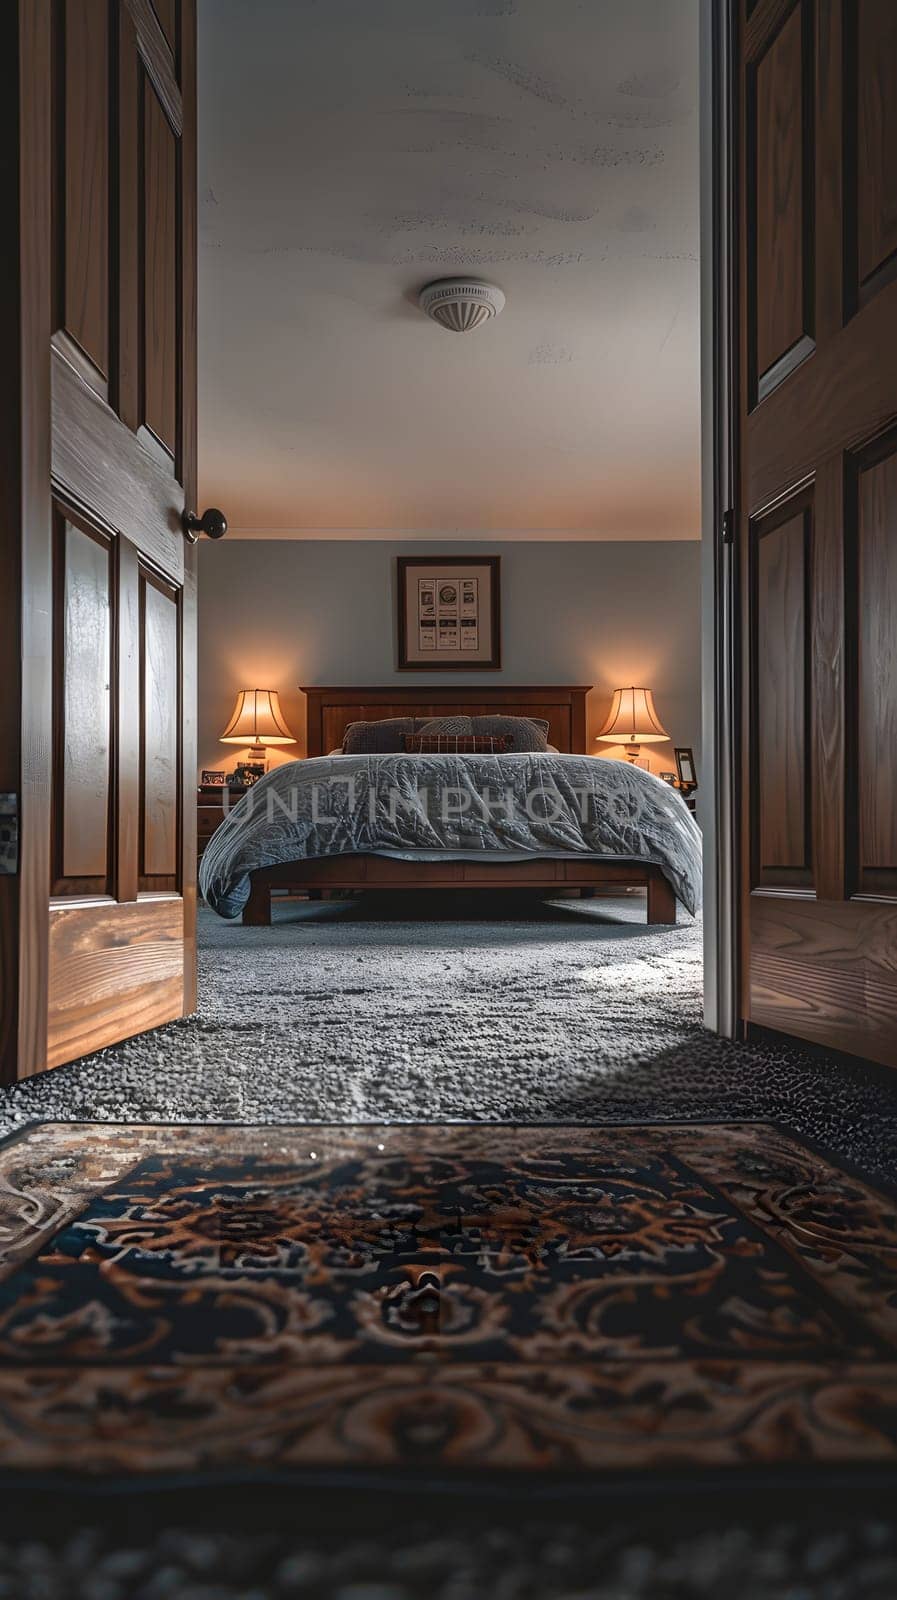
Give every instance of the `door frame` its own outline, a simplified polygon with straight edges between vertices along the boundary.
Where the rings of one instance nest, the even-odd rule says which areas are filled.
[[[740,735],[740,659],[736,507],[738,469],[735,428],[737,384],[735,188],[734,0],[700,0],[699,21],[702,519],[702,757],[704,768],[704,1019],[706,1028],[731,1039],[743,1032],[740,1002],[739,876],[740,842],[737,777]]]

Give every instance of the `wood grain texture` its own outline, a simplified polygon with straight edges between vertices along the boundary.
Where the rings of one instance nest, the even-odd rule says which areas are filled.
[[[18,1006],[17,1043],[7,1057],[6,1070],[25,1077],[46,1059],[49,918],[48,895],[51,866],[52,701],[52,549],[50,340],[52,332],[52,190],[53,156],[51,102],[47,87],[51,80],[52,40],[50,0],[20,0],[18,46],[11,59],[19,81],[13,97],[19,111],[19,207],[20,289],[17,311],[20,320],[21,498],[17,524],[22,531],[21,810],[18,947],[17,952]]]
[[[177,595],[143,571],[140,575],[141,615],[141,849],[140,888],[176,888],[179,862],[178,827],[180,778],[179,763],[179,629]]]
[[[751,900],[751,1022],[889,1065],[897,1061],[897,904],[877,904],[857,900],[836,902],[782,898],[760,892]]]
[[[884,357],[894,344],[897,309],[893,285],[873,299],[865,309],[824,345],[818,345],[812,361],[801,366],[745,419],[744,493],[750,514],[757,514],[779,495],[812,474],[820,460],[839,450],[854,448],[884,429],[897,413],[894,376]]]
[[[127,907],[111,902],[53,908],[50,917],[50,994],[46,1066],[51,1067],[168,1021],[181,1014],[183,994],[183,905],[178,897],[167,899],[142,899]]]
[[[754,360],[758,383],[804,336],[812,333],[807,316],[804,253],[812,222],[804,180],[804,113],[808,86],[804,81],[803,37],[804,8],[811,0],[799,0],[755,66],[754,137],[756,144],[753,164],[755,173]]]
[[[148,88],[144,96],[143,246],[143,422],[175,460],[177,438],[177,288],[176,149],[175,140],[157,96]]]
[[[893,532],[882,536],[894,491],[886,466],[888,432],[897,417],[897,283],[876,267],[871,295],[857,294],[859,217],[888,211],[882,198],[893,163],[886,123],[893,110],[880,104],[890,68],[882,40],[877,61],[858,67],[860,32],[876,21],[876,0],[862,17],[866,0],[800,0],[804,17],[803,106],[803,198],[814,197],[813,231],[803,224],[803,263],[813,274],[804,284],[804,335],[812,330],[816,349],[757,404],[752,388],[751,303],[752,193],[776,193],[775,128],[766,146],[754,139],[749,116],[755,73],[767,53],[791,27],[790,72],[796,70],[796,33],[788,0],[759,0],[748,20],[739,6],[735,40],[736,102],[740,130],[736,206],[738,247],[727,286],[737,302],[739,327],[734,456],[738,471],[742,670],[744,684],[764,683],[767,700],[784,695],[795,723],[801,680],[806,711],[804,749],[764,749],[751,694],[743,695],[740,792],[744,818],[740,882],[742,1016],[748,1022],[897,1066],[895,928],[897,878],[868,868],[864,830],[874,842],[874,854],[894,852],[895,733],[890,706],[890,639],[883,636],[897,604],[892,588]],[[804,625],[798,626],[799,600],[779,598],[777,648],[752,622],[754,530],[779,528],[805,503],[812,508],[809,566],[803,597]],[[775,838],[794,832],[801,781],[809,773],[811,874],[776,867],[757,877],[770,817],[751,805],[759,762],[778,762]],[[872,207],[859,193],[860,139],[866,138],[865,170],[879,193]],[[874,525],[864,589],[862,518]],[[767,172],[752,172],[753,155],[770,164]],[[872,113],[860,110],[863,94],[871,95]],[[875,656],[863,691],[860,677]],[[889,26],[893,7],[877,16]],[[796,299],[785,292],[792,320]],[[885,683],[875,678],[881,656]]]
[[[174,55],[177,44],[177,0],[151,0],[152,6],[169,48]]]
[[[812,767],[811,792],[814,883],[819,899],[841,899],[846,893],[845,724],[846,673],[844,538],[844,468],[840,453],[820,462],[813,491],[813,550],[809,634]]]
[[[826,265],[815,275],[815,303],[816,341],[824,345],[840,330],[846,320],[844,256],[845,252],[842,169],[844,161],[844,42],[842,22],[845,10],[843,0],[816,0],[816,72],[817,94],[815,201],[816,205],[815,238],[818,260]]]
[[[112,777],[111,718],[112,664],[112,564],[110,542],[67,522],[61,546],[62,623],[60,689],[61,736],[57,769],[54,773],[54,801],[61,818],[61,877],[67,880],[91,880],[90,888],[101,893],[109,892],[109,812]]]
[[[140,836],[141,664],[140,584],[138,551],[131,541],[121,535],[116,542],[118,600],[116,622],[117,745],[115,822],[116,834],[115,896],[120,903],[136,901],[138,894]]]
[[[804,882],[810,860],[807,801],[810,753],[807,720],[807,593],[809,550],[806,510],[800,509],[795,516],[758,536],[756,562],[756,714],[754,741],[757,754],[757,793],[759,820],[758,882],[766,879],[770,870],[791,874],[796,882]]]
[[[143,68],[140,59],[135,25],[129,9],[120,5],[118,16],[115,100],[118,106],[114,202],[117,214],[117,271],[113,311],[116,358],[111,376],[109,400],[112,407],[130,433],[135,435],[142,422],[141,361],[141,180],[140,123]]]
[[[791,10],[794,0],[743,0],[744,6],[743,27],[743,46],[745,58],[752,61],[762,56],[772,38],[778,33]],[[740,6],[739,0],[735,0],[736,5]]]
[[[491,713],[538,717],[549,722],[549,742],[565,753],[586,753],[586,700],[591,686],[537,686],[519,687],[486,685],[458,687],[348,686],[332,687],[303,686],[307,701],[307,755],[319,756],[339,747],[348,722],[410,716],[425,718],[447,715],[487,715]]]
[[[859,474],[857,518],[858,543],[857,784],[859,799],[859,887],[897,894],[897,440],[892,440],[892,453],[867,465]]]
[[[660,869],[643,863],[547,860],[497,862],[407,861],[373,855],[358,854],[291,862],[250,873],[250,895],[242,915],[244,926],[267,926],[271,919],[271,894],[273,890],[307,891],[317,897],[322,890],[425,890],[452,889],[557,891],[568,889],[616,889],[647,886],[647,922],[667,924],[676,922],[676,896]]]
[[[63,0],[64,43],[62,68],[65,78],[64,107],[64,170],[65,196],[62,245],[62,299],[63,327],[92,363],[95,373],[105,381],[109,372],[109,108],[108,82],[109,0]]]
[[[897,252],[897,54],[897,7],[892,0],[854,0],[856,37],[855,68],[857,76],[855,98],[857,119],[856,142],[856,269],[860,286],[866,285]]]
[[[181,91],[177,78],[173,54],[150,0],[119,0],[119,4],[128,13],[141,63],[165,112],[166,118],[174,134],[179,138],[183,128],[183,108]],[[185,16],[182,26],[182,49],[190,43],[187,26],[188,20]]]
[[[53,442],[52,475],[56,488],[108,532],[125,532],[151,560],[177,584],[182,583],[184,567],[183,536],[180,528],[185,494],[175,478],[151,459],[107,404],[92,392],[54,347],[52,366],[53,412]]]
[[[13,760],[22,773],[22,848],[17,903],[0,884],[0,929],[4,942],[4,1073],[21,1077],[178,1014],[184,1002],[185,924],[196,908],[172,894],[152,913],[138,896],[139,755],[133,734],[140,724],[137,583],[140,558],[179,589],[185,570],[181,524],[184,496],[172,467],[195,461],[195,404],[179,384],[179,365],[185,359],[195,380],[195,262],[195,226],[186,227],[196,198],[178,196],[174,141],[184,121],[176,64],[195,95],[195,38],[178,38],[178,63],[147,0],[108,0],[117,52],[110,59],[106,0],[16,0],[1,13],[8,160],[0,164],[0,189],[11,247],[0,246],[12,316],[0,329],[5,378],[16,386],[8,480],[17,503],[4,504],[21,558],[3,569],[22,598],[21,619],[8,632],[14,653],[13,706],[21,674],[21,719]],[[141,446],[140,244],[144,225],[139,162],[145,106],[141,84],[158,86],[162,130],[165,251],[175,278],[168,319],[173,331],[166,402],[171,454],[164,469]],[[56,706],[65,711],[61,779],[63,850],[80,892],[51,907],[53,707],[52,492],[70,525],[66,624],[56,626],[63,645]],[[180,871],[180,771],[166,800],[175,820],[164,863]],[[172,685],[168,650],[170,705],[164,731],[180,737],[182,692],[177,661]],[[104,843],[98,823],[103,785],[113,801]],[[113,555],[106,554],[105,589],[92,551],[106,541]],[[177,14],[192,29],[196,13],[189,3]]]

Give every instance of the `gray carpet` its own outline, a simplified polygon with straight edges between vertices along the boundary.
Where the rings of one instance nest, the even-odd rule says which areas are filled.
[[[200,911],[200,1008],[196,1015],[5,1091],[0,1102],[0,1132],[36,1119],[294,1121],[539,1121],[770,1118],[784,1122],[884,1182],[892,1180],[897,1134],[897,1080],[881,1071],[821,1061],[802,1051],[739,1046],[720,1041],[701,1027],[701,927],[681,912],[678,928],[645,927],[643,899],[544,902],[513,893],[506,896],[368,897],[356,902],[294,903],[278,908],[272,929],[243,929]]]
[[[495,1526],[469,1525],[449,1511],[442,1525],[403,1521],[396,1510],[379,1531],[355,1538],[323,1531],[303,1536],[241,1534],[233,1526],[218,1535],[207,1528],[166,1530],[153,1539],[89,1526],[51,1546],[41,1538],[0,1543],[0,1593],[12,1600],[894,1600],[897,1569],[894,1528],[885,1516],[851,1514],[835,1530],[816,1512],[805,1524],[782,1517],[760,1525],[745,1516],[719,1531],[657,1531],[638,1517],[603,1514],[595,1507],[579,1522],[545,1523],[537,1513],[509,1521],[497,1513]],[[345,1519],[351,1525],[352,1504],[347,1492]]]

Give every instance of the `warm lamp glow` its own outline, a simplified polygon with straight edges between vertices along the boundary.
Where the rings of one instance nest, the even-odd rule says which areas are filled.
[[[284,745],[296,742],[284,720],[277,691],[265,689],[244,689],[238,693],[231,718],[219,741],[251,747],[252,753],[257,758],[264,756],[266,746]]]
[[[654,705],[652,690],[642,687],[631,686],[615,689],[608,719],[595,739],[619,745],[625,745],[628,759],[633,760],[637,758],[639,744],[667,740],[669,736],[661,724]]]

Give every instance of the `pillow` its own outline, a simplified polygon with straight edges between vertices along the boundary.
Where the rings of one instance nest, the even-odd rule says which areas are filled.
[[[474,732],[473,720],[470,716],[462,715],[454,715],[435,718],[417,724],[414,731],[428,737],[447,735],[457,736],[461,735],[470,737]]]
[[[537,718],[518,717],[495,714],[472,717],[472,730],[474,734],[504,737],[507,749],[512,752],[544,752],[548,750],[549,721]]]
[[[445,733],[429,734],[419,732],[405,735],[404,744],[407,753],[420,754],[441,754],[474,753],[497,754],[504,753],[507,749],[507,740],[501,736]]]
[[[414,733],[416,722],[410,716],[369,721],[355,721],[346,726],[343,737],[342,752],[348,754],[401,753],[404,748],[404,735]]]

